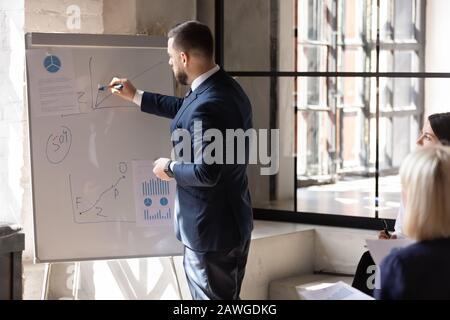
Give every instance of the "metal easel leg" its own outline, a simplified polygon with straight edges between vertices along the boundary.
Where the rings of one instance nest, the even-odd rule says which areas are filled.
[[[72,294],[74,298],[74,300],[78,300],[78,296],[80,280],[80,262],[75,262],[74,265],[74,272],[73,285],[73,289]]]
[[[49,289],[51,272],[52,267],[52,263],[46,263],[45,266],[44,273],[44,277],[41,298],[41,300],[48,300]],[[72,296],[74,300],[78,300],[78,296],[80,279],[80,262],[75,262],[74,264],[73,279]]]
[[[178,293],[181,301],[182,299],[183,301],[180,284],[177,274],[174,261],[174,257],[172,256],[168,257],[170,258],[171,265],[173,274],[175,278],[177,286]]]
[[[46,263],[45,266],[44,272],[44,276],[43,285],[41,293],[41,300],[47,300],[48,298],[49,280],[51,268],[51,263]]]

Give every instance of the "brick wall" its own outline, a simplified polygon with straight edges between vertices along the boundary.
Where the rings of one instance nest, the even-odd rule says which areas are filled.
[[[25,0],[25,30],[28,32],[63,32],[86,33],[103,33],[103,0]]]

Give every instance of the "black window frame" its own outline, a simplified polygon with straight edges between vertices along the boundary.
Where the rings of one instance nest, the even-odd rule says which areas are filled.
[[[351,72],[329,71],[324,72],[314,71],[278,71],[276,67],[277,51],[276,43],[271,43],[270,62],[270,71],[226,71],[230,76],[243,77],[265,77],[271,79],[270,98],[270,127],[274,128],[277,118],[277,101],[276,82],[278,77],[313,77],[342,78],[346,77],[375,78],[377,89],[380,87],[379,78],[412,78],[421,80],[433,78],[450,78],[450,73],[444,72],[380,72],[379,68],[380,58],[380,51],[383,46],[380,39],[380,0],[376,0],[377,10],[377,32],[375,48],[376,52],[376,72]],[[296,191],[297,187],[297,155],[294,153],[294,178],[293,185],[294,207],[292,211],[258,208],[253,209],[255,219],[262,220],[298,223],[373,230],[379,230],[383,228],[383,220],[386,221],[390,230],[394,229],[395,220],[380,218],[377,209],[374,217],[362,217],[337,214],[328,214],[298,211]],[[222,69],[224,66],[224,0],[215,0],[215,23],[215,56],[216,62]],[[379,184],[380,174],[379,159],[380,93],[378,89],[376,96],[376,148],[375,152],[376,156],[374,179],[375,177],[375,199],[379,197]],[[269,0],[271,13],[278,14],[278,0]],[[271,14],[270,27],[271,33],[276,34],[278,27]],[[270,186],[270,198],[274,197],[276,179],[272,176]],[[297,117],[298,108],[294,108],[295,117]],[[271,42],[276,41],[276,37],[271,36]],[[426,23],[423,18],[421,24]],[[374,204],[378,208],[376,200]]]

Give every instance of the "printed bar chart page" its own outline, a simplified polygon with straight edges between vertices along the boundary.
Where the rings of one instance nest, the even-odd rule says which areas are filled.
[[[142,226],[152,226],[173,225],[175,194],[176,184],[174,180],[169,182],[157,178],[153,173],[153,161],[147,160],[135,160],[133,163],[133,181],[135,198],[136,218],[136,224]]]

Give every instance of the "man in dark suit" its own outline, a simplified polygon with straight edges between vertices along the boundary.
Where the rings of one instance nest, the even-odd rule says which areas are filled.
[[[167,158],[161,158],[155,161],[154,172],[160,179],[167,180],[174,178],[177,183],[177,194],[175,206],[175,227],[176,237],[185,245],[184,260],[184,267],[192,297],[196,299],[238,299],[245,270],[253,224],[251,203],[246,172],[248,161],[248,142],[244,151],[246,161],[229,163],[227,155],[228,146],[224,147],[222,154],[214,154],[216,162],[203,161],[203,152],[212,139],[205,137],[212,130],[226,136],[226,131],[230,129],[247,131],[252,128],[252,114],[250,101],[238,83],[215,64],[213,54],[213,37],[208,27],[196,21],[189,21],[173,28],[168,35],[168,46],[169,64],[172,68],[177,81],[184,85],[190,85],[190,89],[185,99],[137,90],[128,80],[115,78],[109,83],[113,93],[140,105],[143,112],[173,119],[170,128],[172,133],[185,129],[191,139],[189,156],[176,154],[184,159],[173,161]],[[114,89],[116,84],[123,84],[123,89]],[[233,154],[234,160],[241,155]]]

